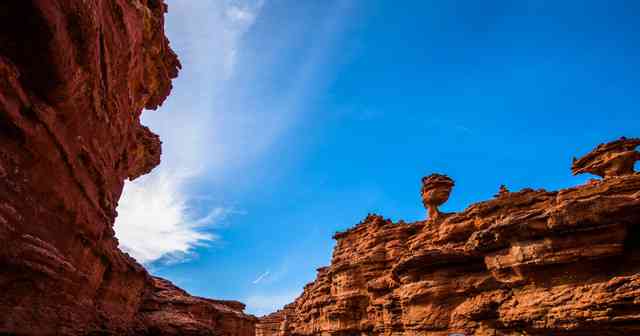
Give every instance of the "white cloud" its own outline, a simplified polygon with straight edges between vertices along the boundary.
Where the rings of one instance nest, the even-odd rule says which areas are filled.
[[[247,305],[246,309],[248,313],[258,315],[258,316],[270,313],[282,308],[283,306],[292,302],[301,294],[301,290],[291,290],[289,291],[281,292],[270,294],[252,295],[245,298],[243,302]]]
[[[240,4],[237,3],[229,4],[225,10],[224,18],[227,23],[223,36],[225,45],[224,66],[225,80],[233,77],[234,69],[236,64],[238,43],[241,37],[254,23],[258,13],[264,3],[261,0],[256,2],[247,2]]]
[[[174,262],[184,261],[195,248],[218,238],[205,230],[225,216],[236,212],[225,207],[213,206],[203,209],[195,209],[193,205],[195,197],[187,188],[188,181],[202,178],[202,173],[210,171],[212,162],[218,167],[225,167],[224,144],[211,138],[220,131],[212,126],[212,115],[216,112],[211,97],[225,87],[224,83],[233,76],[242,37],[254,23],[262,6],[262,0],[230,1],[179,1],[169,1],[169,13],[167,17],[167,33],[183,64],[183,69],[174,84],[175,88],[163,107],[158,111],[145,111],[142,121],[161,137],[163,144],[162,164],[153,173],[126,184],[117,210],[119,214],[114,227],[121,249],[129,253],[141,263],[151,263],[155,261]],[[195,214],[204,212],[205,216],[199,217]]]
[[[121,199],[118,208],[119,215],[114,228],[120,243],[120,248],[131,255],[141,263],[149,263],[167,256],[167,262],[173,262],[182,259],[190,253],[193,247],[218,239],[214,234],[203,232],[201,229],[222,219],[232,211],[219,207],[214,207],[203,217],[195,217],[193,211],[189,207],[190,196],[182,189],[189,176],[185,174],[169,173],[165,171],[158,171],[133,182],[127,182]]]
[[[267,271],[258,276],[254,281],[251,282],[254,284],[258,284],[268,276],[269,276],[270,272],[268,269]]]
[[[215,217],[216,208],[228,215],[231,210],[212,201],[205,209],[192,203],[197,198],[187,182],[211,193],[214,199],[221,199],[214,192],[233,181],[234,187],[253,184],[262,166],[278,163],[261,161],[309,109],[312,94],[323,88],[329,76],[326,67],[336,37],[340,31],[348,8],[338,6],[312,30],[318,35],[308,49],[303,49],[305,56],[299,64],[292,64],[287,71],[288,83],[267,89],[264,81],[272,78],[292,53],[301,52],[292,47],[303,36],[295,26],[286,34],[255,50],[246,47],[244,35],[258,24],[263,5],[263,0],[225,0],[197,1],[169,0],[166,32],[183,65],[171,95],[159,111],[145,111],[141,121],[159,135],[163,142],[161,165],[151,174],[126,184],[118,209],[115,229],[121,248],[146,264],[158,260],[175,262],[183,260],[196,247],[216,239],[209,227],[218,220],[207,217],[207,213]],[[261,284],[274,282],[280,277],[277,271],[260,280]],[[175,172],[193,172],[187,177]]]
[[[249,9],[236,6],[232,6],[227,9],[226,14],[227,17],[234,22],[245,25],[251,25],[255,19],[255,13]]]

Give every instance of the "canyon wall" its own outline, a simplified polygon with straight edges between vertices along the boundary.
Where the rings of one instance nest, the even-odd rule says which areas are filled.
[[[117,214],[115,209],[126,178],[133,179],[148,172],[160,162],[160,139],[138,121],[143,109],[156,109],[171,91],[171,79],[177,76],[180,65],[164,34],[164,15],[167,8],[162,0],[10,0],[0,2],[0,240],[0,334],[17,335],[240,335],[253,335],[255,318],[242,313],[244,306],[239,302],[219,301],[193,297],[165,280],[150,276],[144,268],[119,250],[112,227]]]
[[[435,217],[413,223],[394,223],[379,216],[370,215],[354,228],[335,234],[336,245],[330,266],[318,269],[316,280],[306,286],[301,296],[282,310],[262,318],[256,329],[257,336],[318,335],[531,335],[640,335],[640,175],[632,170],[640,155],[635,149],[640,143],[640,139],[622,139],[600,146],[573,164],[573,173],[590,173],[604,177],[573,188],[556,191],[526,189],[510,193],[504,185],[494,199],[474,204],[459,213],[442,213],[430,208]],[[446,176],[435,174],[436,179],[448,181]],[[449,194],[441,195],[440,200],[446,200]],[[440,204],[425,201],[425,205]]]

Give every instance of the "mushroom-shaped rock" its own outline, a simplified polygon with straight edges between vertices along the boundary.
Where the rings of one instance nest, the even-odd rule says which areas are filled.
[[[422,185],[421,194],[424,206],[428,209],[428,215],[429,219],[435,219],[441,213],[437,208],[448,200],[452,189],[455,184],[453,180],[446,175],[438,174],[432,174],[422,178]]]
[[[573,175],[589,173],[605,178],[617,176],[629,175],[634,173],[634,165],[640,158],[640,153],[635,150],[640,144],[640,138],[627,138],[623,137],[617,140],[604,144],[598,145],[594,150],[579,159],[574,159],[572,166],[572,171]]]

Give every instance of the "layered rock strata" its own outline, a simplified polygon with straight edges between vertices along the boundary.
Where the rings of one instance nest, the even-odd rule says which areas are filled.
[[[0,334],[19,335],[128,335],[253,335],[254,318],[242,314],[243,305],[235,302],[216,301],[193,297],[164,280],[152,277],[134,260],[120,251],[112,229],[124,179],[133,179],[150,171],[160,160],[160,139],[138,121],[143,109],[156,109],[168,95],[180,65],[164,34],[164,14],[167,8],[162,0],[10,0],[0,2],[0,241]]]
[[[575,187],[556,191],[526,189],[511,193],[503,186],[494,199],[472,205],[460,213],[443,213],[426,221],[411,223],[395,223],[372,214],[355,227],[335,235],[336,245],[330,266],[318,269],[317,279],[306,286],[301,296],[283,310],[262,318],[256,328],[259,336],[281,335],[464,335],[640,335],[640,174],[632,172],[637,156],[638,139],[624,139],[601,145],[593,152],[574,162],[573,171],[577,173],[589,172],[606,178]]]

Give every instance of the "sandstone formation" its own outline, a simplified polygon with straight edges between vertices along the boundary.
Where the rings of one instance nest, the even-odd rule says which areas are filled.
[[[130,257],[120,251],[112,229],[124,179],[135,178],[150,171],[160,160],[160,139],[138,121],[143,109],[156,109],[164,100],[171,90],[171,79],[177,76],[180,65],[164,34],[164,14],[167,8],[162,0],[9,0],[0,2],[0,241],[0,334],[37,335],[253,335],[255,318],[242,314],[243,304],[192,297],[165,280],[152,277]]]
[[[512,193],[503,187],[495,199],[471,205],[461,213],[442,214],[433,219],[412,223],[395,223],[371,214],[355,227],[334,236],[337,241],[330,266],[318,269],[317,279],[305,287],[302,295],[283,310],[262,318],[256,329],[256,335],[443,335],[572,335],[640,335],[640,174],[633,172],[633,165],[639,156],[635,149],[640,139],[623,139],[597,147],[595,151],[574,162],[573,173],[588,172],[603,176],[604,180],[593,180],[584,185],[558,191],[526,189]]]
[[[445,175],[437,174],[431,174],[431,175],[423,178],[422,183],[421,196],[423,201],[423,205],[428,209],[428,218],[435,220],[440,214],[438,207],[446,202],[449,198],[452,189],[455,183],[451,178]]]
[[[291,331],[289,327],[289,319],[293,319],[292,315],[295,314],[295,305],[296,304],[292,303],[287,305],[280,310],[269,315],[261,317],[259,322],[256,326],[256,331],[255,335],[258,336],[285,335],[289,335]]]
[[[628,139],[624,137],[606,144],[601,144],[593,151],[578,160],[574,159],[572,167],[572,171],[574,175],[585,173],[590,173],[602,177],[606,177],[632,174],[634,171],[634,165],[640,158],[640,153],[635,150],[640,144],[640,139]]]

